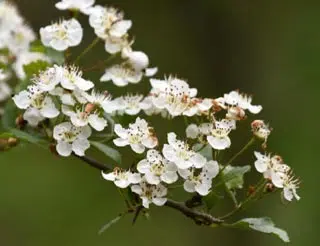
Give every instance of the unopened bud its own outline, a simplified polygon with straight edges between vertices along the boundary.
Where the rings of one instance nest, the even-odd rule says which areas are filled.
[[[275,190],[275,186],[271,183],[267,183],[265,187],[265,192],[270,193],[274,191]]]
[[[95,105],[91,103],[88,103],[85,107],[85,112],[89,114],[95,109]]]
[[[19,129],[23,128],[26,124],[26,121],[24,120],[22,115],[20,114],[16,119],[15,121],[16,125]]]
[[[254,135],[258,138],[263,140],[266,141],[271,132],[272,129],[262,120],[256,120],[251,123],[251,125],[252,131]]]

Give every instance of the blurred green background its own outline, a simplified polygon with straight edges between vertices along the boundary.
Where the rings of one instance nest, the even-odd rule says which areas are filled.
[[[269,197],[242,215],[255,217],[270,216],[279,227],[286,229],[291,237],[292,245],[318,245],[320,198],[315,194],[318,183],[317,175],[320,170],[316,152],[319,145],[319,126],[320,56],[320,3],[315,1],[281,1],[273,0],[263,1],[241,0],[115,0],[115,1],[97,1],[102,4],[110,4],[124,10],[127,17],[133,20],[134,25],[131,32],[136,38],[135,49],[146,51],[152,63],[160,68],[159,76],[174,74],[187,79],[192,86],[197,87],[202,96],[217,97],[233,89],[239,89],[254,95],[254,102],[263,105],[264,109],[259,117],[268,121],[274,129],[269,142],[269,147],[272,152],[280,154],[302,179],[302,186],[299,192],[303,200],[284,206],[277,195]],[[97,233],[101,226],[124,209],[124,204],[112,183],[105,182],[97,171],[72,158],[66,159],[55,157],[41,149],[31,146],[25,146],[0,154],[0,245],[6,246],[107,245],[174,245],[178,246],[205,245],[227,246],[282,245],[280,240],[271,236],[252,232],[198,227],[190,220],[168,208],[151,207],[151,221],[140,218],[135,226],[130,225],[132,217],[128,216],[99,237]],[[53,0],[16,0],[23,15],[36,30],[68,14],[55,10]],[[80,49],[85,47],[95,38],[86,17],[80,17],[86,33]],[[102,45],[89,54],[82,62],[89,65],[105,55]],[[137,86],[129,86],[128,91],[142,90],[148,92],[149,85],[146,81]],[[247,140],[248,130],[245,137],[235,140],[231,150],[238,150]],[[253,163],[252,152],[239,158],[239,164]],[[162,122],[154,125],[164,131],[169,131],[175,126]],[[101,73],[85,74],[97,82]],[[109,83],[106,87],[113,93],[120,93]],[[212,211],[219,215],[224,207]]]

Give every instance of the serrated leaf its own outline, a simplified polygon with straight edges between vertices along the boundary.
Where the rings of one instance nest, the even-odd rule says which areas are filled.
[[[214,192],[210,192],[208,195],[203,197],[202,199],[206,206],[208,210],[209,211],[220,202],[223,198],[223,196],[221,196]]]
[[[25,72],[27,77],[30,78],[31,78],[35,75],[36,75],[41,71],[45,70],[46,68],[50,66],[51,65],[47,62],[42,60],[38,60],[36,61],[35,61],[23,66],[24,72]]]
[[[227,186],[229,190],[230,189],[238,188],[239,189],[243,188],[244,180],[243,178],[245,173],[249,172],[251,170],[251,166],[247,165],[248,166],[228,166],[224,169],[223,174],[223,179]]]
[[[64,64],[65,60],[64,53],[62,52],[60,52],[51,48],[46,47],[46,52],[45,52],[48,57],[50,58],[53,63],[60,65]]]
[[[117,223],[122,217],[122,215],[120,215],[118,216],[112,220],[110,221],[101,228],[98,233],[99,235],[106,231],[108,229],[113,225]]]
[[[231,227],[236,228],[250,229],[262,232],[264,233],[273,234],[275,235],[285,242],[290,242],[289,236],[288,236],[287,232],[282,229],[276,227],[270,218],[265,217],[263,218],[246,218],[239,221],[231,225]]]
[[[16,125],[15,121],[18,115],[18,109],[14,103],[13,100],[9,100],[6,104],[4,108],[4,114],[2,115],[1,122],[4,129],[7,129],[14,128]]]
[[[90,141],[90,142],[92,145],[93,146],[102,152],[107,156],[118,163],[119,164],[121,164],[122,161],[121,154],[115,149],[102,143],[94,141]]]

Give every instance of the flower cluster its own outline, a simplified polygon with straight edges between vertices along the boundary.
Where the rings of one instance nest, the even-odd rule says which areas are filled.
[[[69,60],[64,64],[54,62],[44,54],[29,51],[30,43],[36,39],[36,35],[23,21],[14,6],[6,2],[0,2],[0,49],[7,49],[10,53],[5,57],[0,57],[1,62],[11,64],[17,75],[22,81],[26,78],[23,66],[35,60],[45,60],[48,67],[39,69],[31,79],[28,77],[26,86],[22,86],[12,98],[16,106],[22,111],[20,117],[27,123],[26,132],[31,128],[38,128],[55,148],[57,154],[66,157],[72,154],[85,158],[86,152],[91,145],[107,147],[101,151],[107,153],[109,147],[105,143],[112,143],[121,150],[126,146],[136,155],[132,164],[126,167],[115,167],[111,172],[103,168],[102,177],[122,189],[129,189],[140,199],[138,205],[147,208],[152,204],[159,206],[166,205],[172,184],[183,187],[186,192],[194,193],[196,197],[208,196],[221,182],[235,201],[236,189],[243,187],[243,171],[236,173],[237,168],[242,170],[243,167],[233,167],[235,159],[248,148],[249,143],[229,160],[224,160],[222,152],[231,148],[232,143],[231,138],[239,123],[249,118],[249,113],[256,115],[262,110],[262,106],[252,104],[252,97],[234,90],[217,98],[202,98],[198,96],[198,90],[190,86],[187,81],[173,76],[166,77],[162,80],[150,78],[151,89],[147,95],[128,92],[113,99],[108,91],[98,91],[102,86],[87,78],[86,69],[80,70],[79,61],[97,42],[102,40],[109,55],[108,64],[104,64],[105,73],[100,77],[100,82],[112,81],[115,86],[122,87],[140,82],[147,77],[153,77],[157,72],[158,68],[150,68],[149,57],[143,52],[133,50],[133,42],[128,33],[133,21],[125,19],[123,12],[113,7],[96,5],[94,0],[62,0],[54,5],[61,10],[68,10],[73,14],[73,18],[56,22],[40,29],[40,37],[43,48],[64,52],[66,59],[72,47],[80,45],[83,37],[83,29],[77,17],[78,12],[86,16],[97,37],[73,62]],[[255,152],[256,160],[253,166],[275,187],[283,190],[283,197],[287,200],[300,199],[297,193],[299,182],[293,175],[291,168],[285,164],[280,156]],[[142,112],[148,116],[160,115],[164,118],[184,118],[186,138],[184,139],[172,131],[167,134],[167,143],[161,144],[161,139],[148,121],[141,116]],[[263,151],[267,151],[267,141],[272,129],[263,120],[255,119],[251,124],[252,139],[248,142],[261,141]],[[6,100],[13,91],[6,83],[10,77],[10,72],[0,69],[0,102]],[[228,172],[235,172],[226,179]],[[266,189],[260,189],[263,195]],[[8,60],[13,55],[14,61]]]

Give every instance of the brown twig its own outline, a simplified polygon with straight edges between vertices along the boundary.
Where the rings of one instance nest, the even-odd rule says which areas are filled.
[[[223,223],[223,220],[214,217],[210,214],[204,213],[194,209],[187,207],[185,203],[181,202],[173,201],[175,200],[168,199],[166,203],[165,202],[165,206],[172,208],[179,211],[186,216],[192,219],[198,224],[210,225],[213,224],[218,224],[218,225]],[[95,168],[102,171],[111,171],[112,167],[104,164],[90,157],[85,156],[79,157],[81,156],[75,156],[78,158]]]

